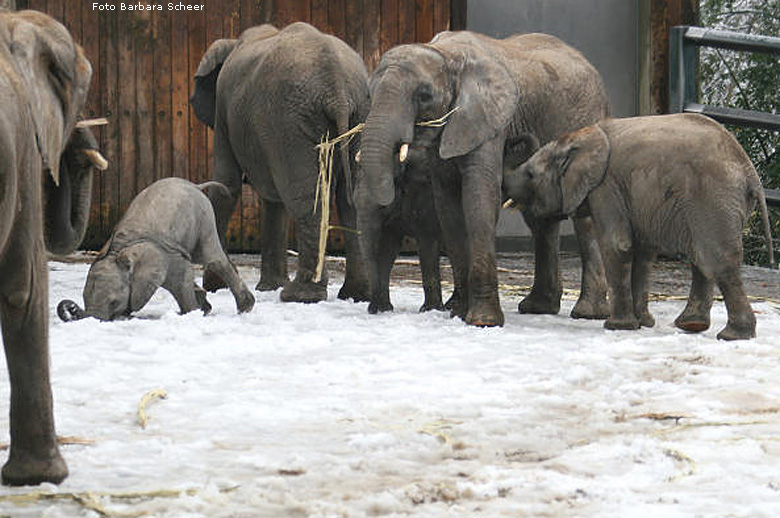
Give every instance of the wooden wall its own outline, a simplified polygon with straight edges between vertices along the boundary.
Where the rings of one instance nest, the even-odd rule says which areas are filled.
[[[102,245],[134,196],[153,181],[168,176],[182,177],[197,182],[210,178],[213,166],[211,131],[196,119],[188,103],[193,85],[192,78],[204,51],[215,39],[237,37],[244,29],[264,22],[282,27],[294,21],[306,21],[345,40],[363,56],[370,70],[376,65],[382,52],[399,43],[428,41],[440,30],[464,28],[466,0],[174,0],[186,4],[205,6],[203,11],[120,11],[120,2],[109,0],[109,4],[117,6],[115,11],[93,10],[93,2],[85,0],[17,0],[17,9],[29,8],[46,12],[66,25],[83,48],[93,67],[94,75],[85,117],[107,117],[110,124],[98,130],[102,151],[112,165],[96,179],[90,226],[83,247],[97,249]],[[228,235],[228,247],[234,251],[258,251],[260,203],[249,187],[245,186],[240,205],[234,214]],[[330,245],[338,248],[341,237],[335,232]],[[141,0],[166,6],[169,0]]]

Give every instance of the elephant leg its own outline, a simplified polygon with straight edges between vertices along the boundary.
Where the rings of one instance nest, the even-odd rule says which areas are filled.
[[[222,279],[224,279],[227,285],[234,297],[238,312],[243,313],[251,311],[255,302],[255,297],[240,277],[236,268],[227,256],[221,246],[217,237],[213,235],[202,238],[199,252],[196,257],[201,258],[204,265],[204,271],[212,271]],[[196,291],[196,298],[200,296]],[[200,307],[206,312],[202,305]]]
[[[201,302],[205,301],[205,291],[201,301],[196,291],[197,286],[189,263],[183,260],[173,262],[169,265],[168,274],[162,287],[171,293],[179,306],[180,314],[185,314],[197,309],[203,309]]]
[[[642,327],[653,327],[655,324],[655,319],[650,313],[648,307],[648,279],[652,263],[653,257],[637,252],[634,256],[631,271],[632,293],[634,308],[634,314]]]
[[[261,277],[255,289],[259,291],[273,291],[283,286],[288,282],[287,267],[287,235],[288,219],[283,203],[262,200],[263,207],[261,237],[262,260],[261,265]]]
[[[607,300],[607,288],[606,279],[594,222],[591,215],[574,217],[573,222],[578,244],[582,267],[580,296],[570,314],[571,318],[596,319],[606,319],[609,314],[609,306]]]
[[[11,445],[8,459],[2,469],[2,483],[8,485],[35,485],[45,482],[60,483],[68,476],[68,469],[59,451],[54,425],[51,393],[48,339],[48,273],[44,254],[31,252],[24,258],[13,252],[13,257],[7,257],[3,270],[9,274],[2,280],[2,293],[0,297],[0,318],[5,352],[11,386],[10,419],[10,431]],[[43,243],[10,246],[8,250],[43,250]]]
[[[452,317],[459,317],[465,320],[468,310],[468,286],[469,254],[464,233],[466,223],[462,208],[460,177],[452,167],[447,167],[432,175],[432,184],[436,211],[442,232],[442,236],[453,271],[454,290],[444,307],[450,311]]]
[[[299,255],[296,275],[293,281],[287,283],[281,291],[280,299],[284,302],[316,303],[327,299],[327,290],[328,278],[327,269],[324,265],[321,278],[317,283],[314,280],[318,258],[318,245],[320,237],[319,221],[320,210],[315,214],[311,214],[311,206],[307,204],[306,208],[300,213],[295,215],[295,220]]]
[[[465,215],[469,257],[468,287],[468,311],[465,320],[466,324],[487,327],[504,325],[504,315],[499,303],[495,243],[495,234],[501,203],[501,190],[503,150],[504,138],[497,138],[484,144],[463,158],[460,165],[463,178],[462,197],[462,210]]]
[[[692,265],[692,280],[690,292],[686,307],[680,315],[675,319],[674,324],[678,328],[688,332],[701,332],[707,330],[710,326],[710,313],[713,302],[713,297],[714,281],[706,277],[697,266]]]
[[[559,234],[560,230],[560,222],[550,220],[538,221],[524,215],[524,219],[533,233],[535,259],[534,268],[534,279],[531,291],[518,305],[519,312],[523,314],[557,314],[560,310],[560,302],[563,290],[560,276],[558,259],[560,244]]]
[[[441,311],[445,309],[442,299],[441,286],[440,263],[440,244],[438,240],[426,238],[418,238],[418,243],[424,295],[424,302],[420,309],[421,312],[433,310],[437,310]]]
[[[223,123],[218,123],[214,131],[214,149],[215,165],[213,179],[228,187],[229,196],[225,195],[221,189],[209,189],[206,194],[211,202],[215,215],[217,231],[223,248],[227,249],[226,235],[229,222],[240,197],[242,189],[242,180],[243,172],[234,155],[230,141]],[[203,288],[208,291],[214,292],[227,286],[225,280],[220,278],[216,273],[206,268],[203,277]]]
[[[717,338],[724,340],[733,340],[755,338],[756,319],[743,288],[738,266],[725,267],[715,275],[716,282],[723,296],[728,314],[727,326],[718,333]]]
[[[355,208],[350,204],[346,187],[346,182],[340,179],[336,192],[336,202],[341,225],[350,230],[344,231],[346,260],[346,269],[344,282],[338,293],[338,298],[342,300],[352,299],[355,303],[370,300],[370,291],[368,277],[361,252],[357,232],[357,217]]]
[[[611,290],[610,309],[610,316],[605,322],[604,327],[613,330],[634,330],[640,328],[640,323],[634,313],[634,306],[632,292],[632,251],[625,251],[612,247],[606,248],[602,245],[602,256],[604,260],[606,275]]]

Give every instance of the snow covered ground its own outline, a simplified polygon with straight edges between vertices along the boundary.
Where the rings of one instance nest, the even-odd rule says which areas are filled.
[[[508,322],[502,329],[475,329],[441,313],[417,314],[423,291],[412,284],[392,289],[395,313],[369,317],[365,304],[337,301],[335,281],[328,302],[315,305],[282,304],[277,293],[260,294],[253,312],[240,316],[228,291],[210,295],[213,315],[177,315],[172,297],[161,290],[137,318],[112,324],[88,320],[64,324],[53,313],[60,298],[79,300],[88,265],[51,262],[51,348],[56,420],[59,435],[94,442],[61,447],[72,474],[62,485],[37,488],[0,488],[0,517],[144,516],[163,517],[447,517],[451,516],[614,517],[777,517],[780,509],[780,312],[771,303],[756,303],[758,339],[727,344],[714,338],[727,319],[723,303],[715,303],[712,329],[701,335],[683,335],[670,325],[684,303],[672,300],[650,304],[658,326],[636,332],[606,332],[600,323],[568,319],[569,300],[559,316],[526,316],[516,313],[516,297],[502,297]],[[0,372],[0,441],[7,441],[8,380],[4,367]],[[149,403],[147,428],[138,425],[138,405],[145,393],[164,388],[168,398]],[[251,288],[260,273],[251,267],[240,271]]]

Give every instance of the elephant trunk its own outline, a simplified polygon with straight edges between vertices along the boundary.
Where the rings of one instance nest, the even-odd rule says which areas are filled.
[[[96,150],[97,144],[92,132],[85,128],[79,128],[74,131],[72,138],[62,156],[60,164],[60,181],[58,186],[48,176],[46,180],[46,216],[45,235],[47,249],[54,254],[61,255],[73,252],[83,239],[88,224],[92,191],[92,168],[106,169],[108,163]]]
[[[388,102],[376,101],[366,121],[361,144],[361,163],[368,192],[369,201],[378,206],[388,206],[393,202],[395,195],[395,177],[400,170],[400,159],[405,157],[408,146],[413,140],[415,115],[413,106],[398,106],[397,100],[405,97],[396,94],[389,97],[394,100]]]

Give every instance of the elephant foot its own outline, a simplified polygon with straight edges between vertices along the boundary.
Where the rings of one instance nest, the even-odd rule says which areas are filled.
[[[447,309],[440,299],[439,301],[435,302],[426,301],[419,307],[419,312],[438,311],[444,311]]]
[[[518,308],[519,313],[524,314],[558,314],[560,310],[560,303],[561,293],[559,292],[555,295],[551,297],[538,294],[538,293],[533,291],[519,303]]]
[[[368,310],[369,314],[376,314],[384,312],[390,312],[394,310],[393,305],[389,301],[385,301],[381,302],[371,301],[369,305]]]
[[[221,277],[211,270],[212,269],[207,268],[204,271],[202,284],[204,290],[212,293],[224,288],[228,287]]]
[[[303,282],[295,280],[286,284],[280,294],[280,300],[284,302],[315,303],[327,300],[327,283],[323,283]]]
[[[238,313],[247,313],[251,311],[255,303],[255,298],[253,294],[248,289],[244,289],[235,297],[237,309]]]
[[[571,318],[579,319],[603,320],[609,317],[609,306],[605,297],[604,297],[597,301],[581,296],[570,313]]]
[[[644,311],[638,318],[641,327],[646,327],[651,328],[655,326],[655,320],[653,316],[648,311]]]
[[[274,291],[279,288],[284,287],[287,282],[289,282],[289,279],[283,277],[281,278],[268,278],[268,276],[261,276],[261,278],[255,287],[255,290],[260,291]]]
[[[604,327],[609,330],[636,330],[640,328],[640,321],[633,314],[629,317],[619,319],[610,317],[604,322]]]
[[[457,317],[463,319],[465,319],[467,311],[467,307],[459,289],[456,288],[450,297],[444,305],[445,310],[450,310],[450,314],[451,318]]]
[[[63,459],[57,451],[53,457],[42,459],[36,459],[29,455],[12,455],[2,469],[2,484],[12,486],[37,485],[45,482],[57,484],[61,483],[68,475],[68,467]]]
[[[207,300],[206,292],[202,290],[196,290],[195,293],[197,303],[199,307],[202,311],[205,316],[211,313],[212,308],[211,304]]]
[[[736,325],[729,323],[725,328],[718,333],[717,339],[722,340],[744,340],[754,338],[756,337],[755,329],[755,325],[752,326],[748,325]]]
[[[504,325],[504,314],[498,304],[482,304],[470,309],[469,310],[465,318],[465,322],[469,325],[481,327],[499,327]]]
[[[364,302],[370,300],[369,293],[368,284],[346,280],[340,289],[338,295],[338,299],[343,300],[351,299],[355,302]]]
[[[675,319],[674,324],[676,327],[686,332],[693,333],[700,333],[710,328],[710,318],[709,314],[697,314],[684,312]]]

